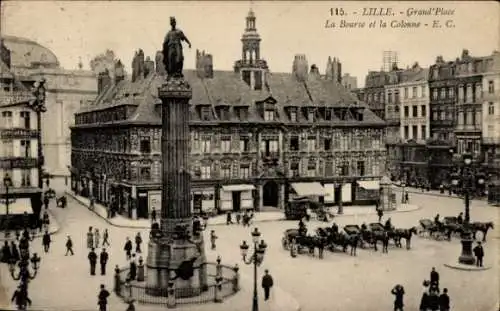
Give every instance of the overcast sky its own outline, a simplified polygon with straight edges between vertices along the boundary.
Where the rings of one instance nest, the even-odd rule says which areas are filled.
[[[385,2],[308,2],[267,2],[263,1],[207,2],[154,2],[138,1],[110,2],[2,1],[1,30],[3,34],[25,37],[36,41],[52,50],[57,56],[62,66],[69,69],[77,68],[78,58],[82,57],[85,68],[89,68],[89,59],[109,48],[127,65],[129,74],[131,61],[135,49],[142,48],[153,60],[155,52],[161,48],[164,35],[169,29],[169,16],[176,16],[178,24],[193,44],[192,50],[185,49],[185,68],[193,68],[196,49],[204,49],[214,55],[214,69],[231,70],[234,62],[241,57],[241,38],[245,25],[245,17],[251,5],[257,17],[257,29],[262,38],[260,55],[267,60],[272,72],[290,72],[294,54],[305,53],[310,64],[316,64],[323,74],[328,56],[340,58],[344,71],[358,77],[358,83],[362,81],[368,70],[379,70],[382,65],[382,51],[387,50],[399,51],[400,65],[407,66],[417,61],[422,65],[430,65],[438,54],[451,61],[460,55],[463,48],[469,48],[471,55],[486,56],[499,47],[499,5],[495,2]],[[372,20],[379,21],[380,17],[360,17],[362,7],[392,7],[397,12],[406,12],[408,8],[422,9],[436,7],[456,10],[452,17],[409,17],[404,19],[409,21],[429,23],[438,18],[442,23],[449,19],[454,19],[455,28],[385,29],[326,29],[325,24],[327,19],[338,22],[343,18],[330,16],[330,8],[343,8],[349,15],[346,20],[368,22]],[[400,20],[405,16],[383,17],[385,21]]]

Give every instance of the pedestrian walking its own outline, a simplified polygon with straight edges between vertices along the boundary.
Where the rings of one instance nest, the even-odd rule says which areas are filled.
[[[49,197],[46,195],[44,197],[44,203],[45,209],[48,209],[50,201]]]
[[[479,267],[483,267],[483,264],[484,250],[481,242],[478,242],[477,246],[473,249],[474,254],[476,257],[476,266]]]
[[[131,258],[131,251],[133,246],[132,243],[128,237],[126,238],[126,242],[124,246],[124,251],[126,252],[126,256],[127,260],[130,260]]]
[[[100,233],[98,228],[95,228],[94,235],[94,246],[95,248],[99,247],[100,243]]]
[[[69,255],[67,254],[70,253],[71,253],[72,257],[74,255],[73,248],[73,243],[70,236],[68,234],[67,239],[65,247],[66,245],[66,252],[65,256]]]
[[[97,255],[95,252],[94,248],[92,248],[88,255],[88,258],[90,266],[90,275],[95,275],[95,270],[97,262]]]
[[[379,224],[382,220],[382,219],[384,212],[383,214],[383,210],[382,208],[378,208],[377,210],[378,220]]]
[[[49,216],[47,212],[48,211],[44,211],[42,219],[42,225],[45,226],[45,227],[47,230],[50,224],[50,221]]]
[[[12,259],[11,251],[7,240],[6,242],[5,240],[4,245],[2,248],[2,251],[1,262],[8,263],[10,263]]]
[[[90,198],[90,200],[89,209],[92,210],[94,210],[95,206],[95,199],[92,195]]]
[[[109,254],[107,253],[105,248],[103,248],[100,254],[99,259],[100,259],[101,275],[106,275],[106,266],[109,259]]]
[[[133,254],[132,259],[130,262],[129,276],[130,280],[135,280],[137,276],[137,264],[135,258],[135,254]]]
[[[214,230],[211,230],[210,238],[211,244],[211,249],[214,250],[216,249],[216,243],[215,243],[218,238],[216,235]]]
[[[233,224],[232,220],[232,216],[231,212],[227,212],[226,219],[226,225]]]
[[[94,242],[93,227],[91,226],[88,231],[87,234],[87,248],[92,249],[94,246]]]
[[[193,221],[193,234],[194,236],[199,237],[202,230],[201,224],[200,220],[198,216],[194,216]]]
[[[267,269],[265,270],[265,274],[262,278],[262,287],[264,290],[264,300],[269,300],[270,295],[270,291],[273,285],[273,279],[271,275],[269,274],[269,270]]]
[[[442,311],[449,311],[450,309],[450,299],[448,295],[448,289],[444,287],[443,292],[439,297],[439,310]]]
[[[43,236],[42,241],[43,246],[45,254],[46,253],[50,252],[49,251],[51,240],[51,238],[47,230],[46,230]]]
[[[394,307],[393,311],[403,311],[404,305],[403,299],[405,292],[403,286],[399,284],[397,284],[391,291],[391,293],[395,296]]]
[[[240,225],[241,219],[241,213],[239,212],[237,212],[236,217],[237,224]]]
[[[153,207],[151,213],[151,220],[152,222],[156,222],[157,220],[157,213],[155,207]]]
[[[135,237],[136,248],[135,251],[137,253],[142,253],[141,249],[141,245],[143,241],[141,236],[140,233],[141,232],[138,232]]]
[[[432,269],[430,273],[430,283],[431,289],[433,286],[433,284],[438,291],[439,291],[439,274],[436,270],[435,267],[432,267]]]
[[[104,284],[101,284],[100,287],[100,291],[98,295],[98,299],[99,311],[106,311],[107,309],[107,305],[108,301],[107,300],[110,295],[110,294],[105,288]]]
[[[421,298],[419,309],[421,311],[428,311],[429,307],[429,294],[425,291],[424,291]]]
[[[103,241],[102,245],[103,247],[106,246],[110,246],[109,239],[109,233],[107,227],[104,231],[103,236]]]
[[[409,202],[409,195],[408,191],[405,191],[405,203],[408,204]]]

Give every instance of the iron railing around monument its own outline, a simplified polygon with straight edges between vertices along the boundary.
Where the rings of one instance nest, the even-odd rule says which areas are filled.
[[[205,263],[207,274],[207,286],[203,288],[199,287],[184,289],[178,288],[175,290],[176,294],[176,304],[203,304],[217,301],[217,297],[224,298],[232,296],[239,290],[239,281],[238,268],[215,263]],[[132,299],[143,304],[168,305],[168,290],[165,288],[156,288],[148,287],[146,282],[132,281],[128,283],[126,281],[129,276],[129,268],[122,268],[119,273],[119,284],[116,284],[117,280],[115,280],[114,292],[125,301]],[[216,279],[218,269],[220,277],[222,278],[218,286]],[[145,280],[147,280],[147,269],[145,269]],[[154,291],[155,295],[151,294]]]

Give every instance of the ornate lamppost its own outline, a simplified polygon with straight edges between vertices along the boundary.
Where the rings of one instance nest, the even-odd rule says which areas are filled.
[[[12,180],[8,173],[4,175],[3,182],[5,189],[5,195],[6,215],[6,228],[5,237],[9,237],[10,236],[9,225],[10,209],[9,211],[11,200],[10,202],[9,190],[11,186],[12,188]]]
[[[36,277],[39,266],[41,259],[35,252],[30,259],[29,256],[22,256],[18,263],[19,271],[16,277],[15,272],[15,265],[12,261],[9,266],[9,269],[11,276],[15,281],[20,280],[24,284],[28,284],[28,281],[33,279]],[[29,269],[30,261],[34,272],[30,273]]]
[[[46,95],[46,91],[45,84],[46,80],[43,78],[34,84],[33,90],[33,94],[35,98],[30,104],[31,109],[36,112],[37,116],[37,122],[38,158],[38,187],[43,190],[43,172],[44,158],[42,146],[41,119],[41,114],[47,111],[45,104]]]
[[[465,211],[464,221],[461,239],[462,251],[458,260],[460,264],[473,265],[475,261],[472,251],[472,245],[473,241],[472,237],[472,233],[470,229],[470,195],[475,187],[475,183],[480,184],[478,185],[484,184],[484,177],[482,174],[474,172],[473,163],[473,159],[471,154],[464,154],[462,157],[462,162],[460,174],[454,172],[451,176],[452,183],[456,189],[461,182],[461,191],[464,195]]]
[[[253,296],[252,311],[259,311],[258,303],[257,282],[257,267],[263,262],[264,256],[267,246],[263,239],[259,241],[261,234],[257,227],[251,232],[252,240],[254,245],[254,249],[252,254],[247,261],[247,256],[249,249],[249,245],[244,240],[240,246],[243,262],[248,265],[253,264],[254,268],[254,285]]]

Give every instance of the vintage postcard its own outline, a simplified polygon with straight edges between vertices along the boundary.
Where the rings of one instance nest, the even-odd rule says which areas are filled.
[[[0,20],[0,309],[55,311],[149,311],[171,309],[191,311],[384,311],[499,311],[500,105],[500,4],[490,1],[136,1],[1,1]]]

